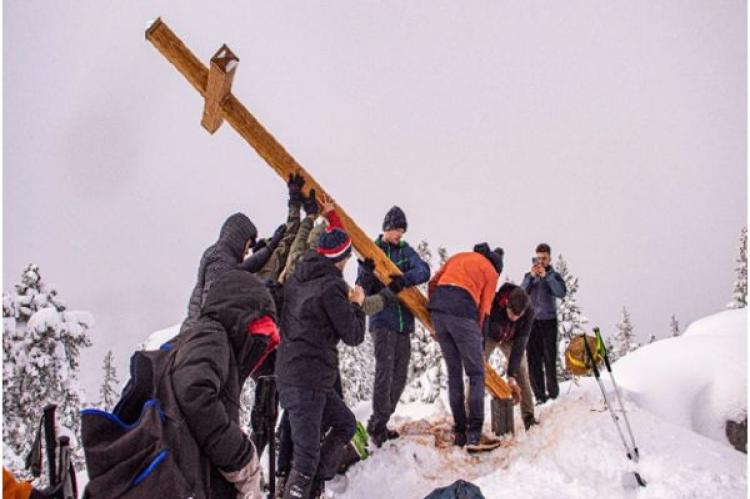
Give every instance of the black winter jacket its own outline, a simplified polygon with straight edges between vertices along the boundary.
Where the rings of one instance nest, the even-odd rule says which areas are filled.
[[[534,318],[533,307],[529,306],[520,318],[515,322],[510,321],[507,314],[507,308],[501,305],[514,289],[520,286],[510,283],[504,283],[496,293],[493,301],[489,320],[485,325],[485,336],[497,342],[512,341],[511,354],[507,367],[507,372],[509,376],[515,377],[517,373],[527,345]]]
[[[252,368],[265,348],[255,337],[248,334],[248,324],[266,315],[276,320],[276,311],[271,296],[258,278],[242,270],[232,270],[217,280],[208,292],[201,314],[195,323],[179,335],[175,363],[170,376],[180,412],[202,452],[202,469],[208,468],[210,497],[236,497],[236,490],[218,471],[236,471],[248,463],[252,456],[253,449],[249,439],[239,427],[240,396],[242,387]]]
[[[276,359],[276,371],[278,382],[314,390],[328,390],[334,388],[338,374],[338,356],[337,345],[340,340],[351,347],[363,342],[365,331],[365,316],[359,305],[351,303],[348,298],[348,288],[338,268],[329,259],[309,249],[298,263],[294,273],[284,284],[284,308],[281,320],[281,340]]]
[[[187,318],[182,327],[182,331],[192,322],[198,318],[207,292],[215,281],[225,273],[236,268],[243,260],[243,251],[248,240],[257,238],[257,229],[248,217],[241,213],[235,213],[226,220],[221,229],[219,238],[216,243],[206,249],[202,256],[199,266],[196,284],[189,300]]]

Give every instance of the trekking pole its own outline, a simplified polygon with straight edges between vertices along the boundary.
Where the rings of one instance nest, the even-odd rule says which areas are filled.
[[[58,482],[55,452],[57,443],[55,425],[55,416],[56,404],[48,404],[43,410],[43,421],[48,470],[50,487],[54,487]]]
[[[609,401],[603,384],[600,378],[599,370],[588,342],[585,334],[583,340],[584,346],[588,357],[591,362],[595,377],[603,396],[604,401],[616,427],[622,443],[626,450],[626,455],[630,461],[634,461],[633,454],[628,445],[617,417]],[[646,483],[639,474],[638,472],[633,472],[637,481],[640,486],[645,487]]]
[[[615,390],[616,397],[624,418],[629,436],[632,444],[635,461],[638,462],[639,458],[639,451],[635,441],[634,435],[622,400],[620,389],[615,380],[609,359],[607,350],[601,337],[600,330],[597,326],[593,328],[598,342],[602,349],[606,368],[609,373],[611,381]]]

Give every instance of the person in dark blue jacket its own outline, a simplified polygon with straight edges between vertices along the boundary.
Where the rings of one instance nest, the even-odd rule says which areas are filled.
[[[373,315],[369,320],[369,328],[373,337],[376,362],[373,399],[373,413],[368,422],[368,431],[375,445],[379,447],[387,440],[399,437],[398,433],[387,428],[387,424],[397,405],[406,383],[411,352],[411,343],[410,334],[414,331],[415,323],[414,317],[408,309],[396,300],[387,304],[381,313]],[[393,275],[388,286],[393,293],[397,294],[404,289],[427,282],[430,277],[430,267],[402,237],[408,228],[405,213],[395,205],[387,213],[382,226],[383,232],[375,241],[378,246],[401,271],[403,275]],[[357,279],[357,283],[363,287],[367,295],[377,294],[384,286],[372,272],[360,265]]]
[[[558,325],[555,299],[564,297],[567,292],[565,283],[561,276],[551,266],[551,249],[549,245],[542,243],[536,247],[536,253],[531,270],[525,276],[521,286],[530,296],[534,312],[534,321],[527,346],[527,355],[531,385],[538,403],[543,403],[548,399],[555,399],[559,393],[556,367],[558,359]]]

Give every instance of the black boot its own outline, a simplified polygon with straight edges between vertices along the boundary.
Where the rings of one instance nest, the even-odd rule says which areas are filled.
[[[313,482],[313,477],[301,473],[294,468],[290,473],[285,485],[285,489],[283,499],[310,499],[310,493]]]
[[[530,414],[523,416],[523,421],[525,430],[527,431],[533,426],[539,424],[539,421],[536,420],[533,414]]]

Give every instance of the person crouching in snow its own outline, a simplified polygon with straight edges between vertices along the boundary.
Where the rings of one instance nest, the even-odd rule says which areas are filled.
[[[411,353],[411,335],[415,328],[415,320],[413,314],[396,299],[387,303],[384,309],[370,318],[369,327],[373,339],[376,365],[373,393],[373,412],[368,422],[367,429],[375,445],[380,448],[386,440],[398,438],[398,433],[386,427],[391,416],[395,411],[406,384]],[[368,296],[375,296],[384,289],[389,289],[394,295],[406,288],[427,282],[430,277],[430,267],[405,240],[401,239],[408,228],[405,213],[396,205],[387,212],[382,226],[383,232],[374,242],[397,267],[403,274],[392,275],[389,286],[384,286],[373,273],[374,265],[373,261],[360,263],[357,281],[363,288]]]
[[[534,319],[533,309],[530,305],[530,298],[521,287],[511,283],[505,283],[500,288],[494,298],[489,320],[485,322],[484,355],[487,361],[497,347],[499,348],[507,360],[507,377],[516,401],[520,394],[521,409],[525,430],[538,423],[534,416],[534,403],[525,351]]]
[[[428,306],[438,342],[447,365],[449,401],[454,421],[454,444],[472,451],[481,449],[482,428],[484,421],[484,368],[482,327],[490,312],[498,280],[503,267],[503,250],[497,247],[493,252],[485,242],[475,246],[473,252],[463,252],[450,257],[430,281],[428,290],[430,298]],[[463,370],[469,378],[469,412],[467,421],[464,391]]]
[[[179,344],[174,367],[169,375],[181,413],[201,452],[199,466],[193,476],[209,480],[203,486],[205,497],[254,499],[261,498],[259,457],[250,438],[239,427],[239,401],[244,382],[278,344],[279,334],[276,325],[276,310],[271,296],[261,281],[249,272],[233,269],[217,280],[208,291],[200,316],[178,336]],[[192,456],[183,456],[182,462],[191,463]]]
[[[276,372],[280,402],[288,414],[293,444],[293,466],[285,485],[284,498],[305,499],[311,497],[311,491],[322,488],[322,482],[334,477],[342,457],[344,447],[352,438],[356,429],[356,419],[334,388],[339,373],[337,344],[341,341],[350,346],[357,346],[364,340],[365,316],[361,308],[365,292],[358,286],[350,293],[342,273],[351,255],[351,240],[345,231],[339,228],[333,228],[321,235],[318,248],[306,252],[284,284],[284,309],[281,322],[282,341],[276,357]],[[324,419],[331,428],[321,444],[321,428]]]

